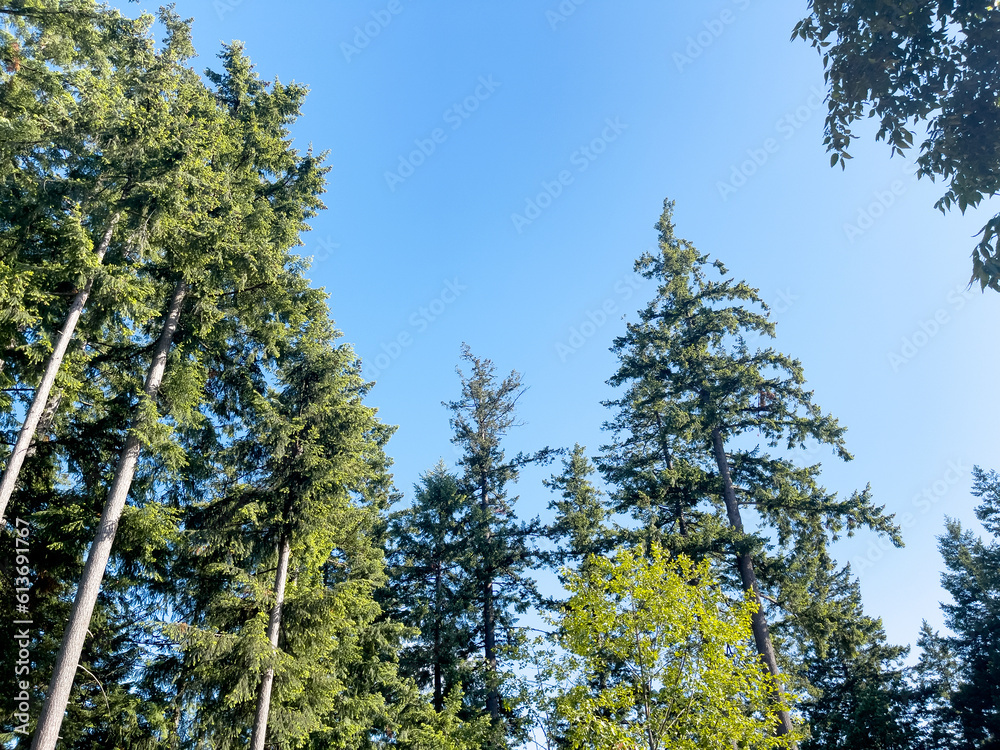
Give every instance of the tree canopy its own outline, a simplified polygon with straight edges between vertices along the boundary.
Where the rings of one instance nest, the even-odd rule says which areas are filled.
[[[191,25],[170,7],[132,19],[90,0],[18,0],[0,6],[0,437],[7,447],[0,490],[0,598],[11,605],[0,632],[13,647],[0,651],[0,745],[13,749],[265,750],[458,750],[683,748],[989,750],[1000,743],[1000,549],[1000,476],[977,466],[972,476],[985,538],[949,519],[942,538],[945,632],[922,628],[915,666],[864,608],[855,573],[833,557],[840,537],[873,532],[901,545],[899,530],[868,487],[842,496],[821,484],[821,465],[799,460],[807,444],[849,461],[844,425],[817,405],[798,360],[772,346],[776,328],[758,289],[676,234],[670,200],[656,223],[658,247],[638,257],[634,271],[656,289],[614,343],[606,445],[591,457],[583,446],[519,449],[525,379],[464,345],[438,419],[451,428],[454,463],[437,462],[408,493],[396,489],[391,452],[394,428],[378,412],[359,357],[330,317],[338,302],[311,282],[297,249],[324,204],[326,153],[297,149],[293,135],[308,89],[260,77],[241,42],[223,45],[215,71],[192,70]],[[842,161],[866,100],[885,116],[881,135],[905,152],[912,121],[934,125],[920,168],[953,180],[942,206],[968,207],[994,192],[985,146],[995,16],[952,6],[833,7],[813,2],[815,16],[798,33],[817,42],[843,34],[842,55],[898,50],[888,64],[863,63],[864,86],[847,85],[858,71],[831,57],[837,96],[828,143]],[[988,229],[975,266],[983,285],[996,287],[996,229]],[[544,480],[536,472],[558,456],[562,463]]]
[[[1000,72],[1000,24],[997,7],[988,3],[962,3],[934,0],[895,2],[809,0],[810,15],[797,24],[792,34],[810,42],[822,55],[828,94],[825,143],[831,154],[831,164],[847,165],[852,141],[858,137],[852,128],[862,119],[874,118],[879,126],[874,138],[887,142],[893,154],[904,156],[918,142],[917,175],[943,181],[947,189],[935,205],[943,212],[955,207],[963,212],[1000,193],[1000,105],[995,84]],[[972,254],[972,280],[1000,292],[1000,214],[987,221]]]

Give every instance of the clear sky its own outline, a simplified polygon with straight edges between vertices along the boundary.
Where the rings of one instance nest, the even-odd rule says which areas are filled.
[[[790,33],[807,0],[716,0],[694,3],[576,0],[513,3],[380,0],[328,3],[299,0],[177,0],[178,13],[194,18],[198,68],[216,67],[221,42],[241,39],[263,78],[301,81],[312,88],[295,134],[299,144],[330,153],[328,209],[314,221],[303,252],[315,256],[312,278],[331,294],[332,315],[377,382],[370,401],[398,431],[390,444],[398,487],[406,492],[438,459],[455,460],[443,401],[458,397],[457,364],[463,340],[505,372],[517,368],[530,388],[519,404],[526,424],[509,437],[509,452],[582,443],[593,456],[608,437],[601,430],[615,360],[607,347],[656,291],[631,277],[633,260],[656,243],[655,223],[666,197],[676,200],[676,230],[758,289],[776,312],[779,348],[801,360],[816,401],[846,424],[854,460],[846,465],[823,453],[825,486],[846,493],[871,483],[876,499],[904,521],[905,550],[883,550],[869,533],[836,546],[840,561],[854,561],[869,613],[882,617],[892,642],[913,643],[922,618],[941,626],[937,541],[946,513],[975,526],[970,471],[974,464],[999,468],[994,390],[998,360],[995,331],[1000,295],[966,291],[973,240],[988,212],[943,215],[932,208],[943,187],[913,179],[913,163],[893,157],[864,124],[847,171],[831,168],[822,144],[825,95],[820,57]],[[539,482],[551,469],[524,474],[519,489],[522,515],[544,514],[550,496]]]

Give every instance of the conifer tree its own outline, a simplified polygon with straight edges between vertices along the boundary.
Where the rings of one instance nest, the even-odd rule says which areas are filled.
[[[165,693],[173,688],[173,747],[243,747],[261,739],[266,716],[266,743],[268,747],[353,748],[395,747],[423,750],[444,746],[473,750],[488,730],[488,723],[461,719],[461,684],[449,696],[438,714],[396,665],[407,628],[386,616],[378,602],[392,599],[376,591],[387,577],[379,546],[384,534],[382,516],[392,495],[384,447],[390,432],[361,401],[369,389],[348,346],[334,346],[324,327],[326,296],[310,295],[292,314],[301,336],[279,345],[277,388],[264,381],[262,391],[243,390],[235,440],[214,450],[214,477],[198,487],[208,499],[189,500],[173,578],[163,592],[175,621],[164,630],[179,640],[180,652],[163,655],[150,674]],[[277,592],[284,580],[285,598],[279,612]]]
[[[258,82],[241,50],[229,48],[225,54],[226,70],[218,97],[214,101],[194,75],[188,77],[191,92],[203,92],[193,105],[192,120],[198,123],[202,137],[183,144],[199,161],[177,179],[162,199],[171,202],[150,238],[150,245],[159,250],[159,258],[144,271],[165,297],[163,317],[148,333],[154,344],[150,363],[132,415],[96,535],[88,556],[33,744],[34,748],[53,748],[90,619],[111,552],[115,533],[136,472],[142,445],[155,447],[153,453],[174,452],[174,464],[179,460],[169,428],[158,421],[156,401],[175,339],[210,341],[230,297],[238,297],[242,289],[273,284],[286,269],[288,248],[296,243],[305,221],[319,205],[323,170],[312,156],[300,157],[286,142],[287,125],[296,117],[304,92],[303,87],[274,85],[272,92]],[[180,421],[198,418],[197,397],[171,416]],[[204,369],[196,357],[183,364],[194,383],[203,382]],[[182,312],[190,298],[188,322],[182,325]]]
[[[184,647],[183,688],[191,712],[185,732],[191,741],[211,742],[213,747],[291,746],[339,721],[346,738],[367,728],[350,720],[354,710],[378,709],[379,697],[350,684],[355,661],[364,659],[364,643],[380,612],[372,593],[384,581],[383,564],[372,533],[382,499],[365,495],[371,472],[388,465],[381,452],[385,434],[372,409],[361,402],[366,390],[350,348],[332,346],[332,335],[319,320],[282,357],[277,392],[262,395],[251,408],[242,435],[228,451],[228,463],[214,498],[200,504],[190,517],[190,548],[197,589],[194,599],[175,603],[187,620],[174,627]],[[354,696],[345,705],[345,691]]]
[[[154,19],[146,14],[134,22],[91,2],[53,3],[8,3],[2,10],[6,23],[2,44],[19,62],[5,69],[0,107],[9,107],[0,138],[0,244],[3,248],[0,275],[10,271],[16,283],[0,282],[7,315],[0,314],[5,353],[3,373],[18,394],[34,394],[25,405],[28,415],[4,474],[1,506],[10,498],[19,474],[24,478],[13,508],[46,543],[34,549],[36,581],[33,590],[35,677],[47,674],[59,638],[52,644],[53,630],[68,619],[64,601],[72,596],[71,582],[79,576],[85,533],[93,528],[90,498],[118,447],[111,414],[116,396],[101,387],[110,369],[130,370],[136,349],[122,331],[141,326],[154,312],[150,306],[151,287],[137,271],[146,249],[143,235],[158,213],[159,198],[193,165],[182,145],[189,140],[196,151],[202,126],[194,116],[182,62],[191,53],[188,27],[168,10],[159,15],[168,33],[163,47],[157,50],[147,35]],[[132,575],[116,562],[110,590],[97,604],[88,633],[87,662],[79,665],[79,700],[66,717],[68,737],[81,744],[106,741],[140,747],[156,730],[155,708],[149,713],[129,691],[143,651],[135,643],[141,632]],[[125,525],[125,548],[138,564],[149,537],[136,544],[131,532],[150,520],[137,513]],[[104,353],[125,344],[131,355],[110,364]],[[70,344],[76,317],[79,322],[77,341]],[[84,426],[97,413],[104,424]],[[34,465],[19,467],[26,457]]]
[[[400,656],[402,672],[413,677],[421,688],[431,688],[433,706],[437,712],[444,711],[447,694],[471,682],[468,665],[475,653],[473,627],[470,621],[472,600],[465,568],[470,561],[465,547],[463,519],[469,500],[459,492],[458,480],[440,461],[432,470],[424,474],[416,487],[413,505],[391,516],[388,527],[390,576],[390,612],[401,622],[420,631],[404,648]]]
[[[785,624],[785,641],[798,641],[802,652],[797,660],[804,674],[811,697],[800,706],[809,728],[809,738],[802,744],[803,750],[819,750],[823,748],[904,750],[914,747],[916,728],[914,694],[907,681],[907,674],[902,662],[909,648],[889,644],[880,620],[866,615],[862,609],[860,587],[848,566],[837,571],[830,560],[812,583],[813,595],[824,602],[824,622],[814,628],[792,621]],[[802,619],[816,615],[807,611]]]
[[[683,430],[688,415],[672,401],[662,379],[648,376],[648,369],[656,366],[655,360],[643,359],[632,362],[623,359],[619,372],[608,382],[615,386],[625,386],[625,392],[617,399],[606,401],[604,405],[617,410],[614,418],[605,422],[604,428],[613,433],[614,440],[603,447],[597,464],[611,489],[612,509],[618,513],[629,513],[638,523],[638,527],[620,532],[624,539],[649,546],[657,544],[699,560],[706,553],[705,540],[715,538],[720,532],[718,519],[700,505],[713,486],[712,475],[701,466],[687,444],[676,433]],[[636,338],[647,334],[636,329]]]
[[[947,519],[945,532],[938,540],[945,567],[941,582],[953,601],[941,605],[950,634],[938,635],[925,625],[919,643],[923,650],[918,674],[925,704],[924,720],[927,726],[924,739],[928,747],[938,740],[945,746],[967,750],[992,748],[1000,745],[1000,701],[996,688],[1000,675],[1000,474],[977,467],[973,471],[973,495],[981,499],[975,514],[992,538],[982,539],[953,519]]]
[[[917,742],[914,746],[920,750],[948,750],[963,747],[961,722],[952,700],[959,687],[961,667],[952,646],[947,637],[937,632],[924,619],[922,623],[916,645],[920,652],[919,660],[912,670],[911,677],[916,703],[911,719],[918,732]]]
[[[17,327],[8,333],[0,330],[0,340],[7,340],[13,368],[9,375],[34,386],[30,401],[0,482],[0,519],[4,515],[40,423],[48,427],[61,403],[72,402],[72,378],[62,378],[62,387],[52,392],[100,271],[104,287],[113,287],[124,314],[130,297],[141,293],[128,279],[100,269],[116,232],[133,235],[149,223],[165,175],[183,171],[184,150],[177,146],[192,137],[188,121],[178,111],[177,101],[184,60],[192,54],[188,27],[169,9],[159,14],[168,31],[165,47],[156,51],[146,39],[152,16],[129,23],[116,12],[67,8],[65,18],[55,9],[42,9],[37,26],[20,24],[21,37],[30,50],[61,49],[56,39],[63,33],[78,36],[80,45],[93,45],[91,56],[56,54],[47,60],[25,60],[26,75],[42,88],[35,93],[41,99],[56,76],[76,96],[52,96],[60,109],[45,114],[62,124],[58,130],[42,127],[39,141],[26,143],[15,138],[0,143],[4,163],[18,167],[3,187],[7,199],[0,214],[0,242],[5,246],[4,267],[20,279],[0,291],[11,312],[5,321]],[[100,337],[101,315],[87,324],[85,338]],[[37,72],[62,62],[72,67],[68,70]],[[12,87],[21,90],[25,82],[11,80]],[[31,10],[26,17],[38,19]]]
[[[626,395],[612,404],[620,410],[611,428],[632,433],[621,440],[639,460],[630,459],[623,467],[653,489],[639,488],[636,499],[680,494],[682,505],[697,511],[700,527],[698,545],[715,557],[726,555],[734,564],[737,584],[759,604],[753,616],[754,639],[764,665],[777,681],[781,675],[763,595],[779,609],[806,586],[799,571],[790,576],[788,560],[797,551],[799,560],[806,560],[839,534],[868,526],[900,543],[896,529],[871,499],[867,490],[840,501],[817,484],[819,466],[798,467],[789,460],[754,447],[740,447],[758,434],[768,447],[797,448],[810,439],[830,446],[842,459],[849,459],[843,440],[844,429],[815,405],[805,383],[800,363],[772,349],[751,349],[748,338],[773,338],[775,328],[757,291],[742,281],[709,279],[711,267],[724,278],[727,269],[673,234],[672,203],[667,201],[658,224],[660,251],[643,255],[636,263],[636,271],[658,283],[658,294],[614,345],[622,365],[609,384],[627,387]],[[745,506],[755,507],[763,525],[759,531],[745,529],[740,508]],[[679,453],[684,461],[683,479],[679,482],[669,466]],[[793,729],[789,712],[781,710],[779,732],[788,733]],[[656,454],[664,456],[659,472],[641,472]],[[671,516],[672,529],[683,536],[679,512]],[[779,554],[769,554],[769,532],[774,534]],[[615,477],[615,451],[606,462]],[[643,519],[643,504],[635,500],[634,508]],[[631,431],[638,424],[645,432]]]
[[[564,459],[562,473],[542,482],[551,491],[559,491],[559,498],[550,501],[549,508],[555,511],[555,518],[545,532],[558,545],[557,550],[550,556],[556,564],[579,566],[590,556],[603,554],[609,551],[613,545],[611,530],[608,525],[609,512],[603,500],[603,493],[588,479],[596,470],[581,445],[575,444],[570,456]]]
[[[485,691],[485,708],[498,732],[511,736],[517,733],[516,718],[510,708],[502,704],[503,689],[499,667],[498,649],[516,645],[517,638],[513,628],[517,616],[538,598],[535,583],[529,574],[537,555],[531,544],[532,537],[538,533],[538,524],[519,522],[514,513],[515,498],[507,497],[507,485],[517,479],[521,467],[531,461],[548,461],[554,452],[547,448],[532,455],[519,454],[512,459],[507,458],[501,443],[511,429],[518,425],[516,402],[524,391],[520,375],[514,370],[502,380],[497,379],[492,361],[474,356],[467,345],[463,345],[462,358],[472,369],[467,376],[460,370],[462,398],[445,404],[452,412],[451,424],[456,433],[451,441],[464,450],[458,464],[463,471],[459,487],[469,501],[466,523],[466,543],[470,558],[469,569],[479,614],[476,631],[482,638]],[[503,747],[504,741],[499,733],[493,744]]]

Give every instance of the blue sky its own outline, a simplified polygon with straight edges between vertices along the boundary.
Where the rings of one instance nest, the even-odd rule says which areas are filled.
[[[312,279],[330,292],[332,315],[377,382],[371,401],[398,431],[390,445],[398,486],[405,491],[440,458],[453,462],[448,415],[440,402],[458,397],[457,367],[462,341],[506,371],[518,369],[529,387],[519,411],[526,424],[509,437],[510,452],[582,443],[592,455],[608,437],[601,430],[615,360],[608,347],[656,290],[631,275],[633,261],[657,240],[653,226],[667,197],[675,200],[677,232],[758,288],[776,312],[779,348],[801,360],[817,402],[848,426],[849,464],[820,452],[826,486],[846,494],[871,482],[875,498],[904,522],[905,550],[882,549],[868,533],[836,546],[840,561],[855,561],[869,613],[882,617],[891,641],[913,643],[922,617],[940,627],[937,542],[946,513],[974,526],[971,466],[1000,467],[993,387],[998,360],[994,329],[1000,295],[966,291],[973,238],[990,212],[942,215],[932,208],[943,187],[913,179],[913,163],[892,157],[864,122],[847,171],[831,168],[822,144],[824,91],[820,56],[789,37],[806,0],[726,0],[682,4],[646,0],[435,4],[410,0],[265,3],[261,0],[177,0],[178,13],[193,18],[199,68],[216,67],[221,42],[241,39],[263,78],[301,81],[312,89],[295,132],[297,143],[330,153],[329,209],[315,219],[303,252],[314,256]],[[524,474],[519,489],[522,515],[543,514],[549,499],[540,470]]]

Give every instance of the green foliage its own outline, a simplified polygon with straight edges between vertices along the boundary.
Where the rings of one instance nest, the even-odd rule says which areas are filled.
[[[569,457],[563,460],[563,472],[542,482],[548,489],[559,492],[559,498],[551,500],[548,507],[556,513],[553,523],[546,530],[546,535],[560,546],[548,556],[560,565],[583,563],[590,555],[601,554],[608,551],[611,545],[612,532],[608,525],[609,512],[603,500],[603,493],[588,479],[596,470],[585,453],[585,448],[576,443]]]
[[[138,326],[152,315],[150,289],[136,273],[134,259],[141,253],[145,229],[159,212],[158,201],[173,176],[187,171],[190,155],[179,143],[196,152],[202,145],[184,99],[184,60],[192,53],[187,26],[167,9],[159,15],[168,32],[163,48],[156,50],[147,34],[153,18],[147,14],[134,22],[90,2],[58,3],[42,2],[7,5],[0,13],[9,23],[4,33],[9,55],[20,62],[8,65],[0,105],[0,121],[19,123],[13,130],[0,129],[0,304],[0,337],[4,352],[3,378],[35,384],[74,297],[90,278],[96,281],[91,315],[83,320],[77,337],[86,343],[105,339],[111,329]],[[65,409],[81,385],[64,371],[58,383]],[[84,347],[71,347],[67,370],[83,366],[92,354]],[[109,230],[112,235],[105,268],[93,250]]]
[[[797,627],[789,622],[789,640],[800,640],[803,652],[799,659],[811,697],[799,706],[809,727],[809,738],[802,743],[803,750],[819,750],[823,748],[902,750],[913,747],[916,735],[915,697],[907,681],[902,661],[909,649],[888,644],[881,622],[864,614],[861,603],[860,587],[850,574],[850,567],[835,572],[830,565],[818,578],[812,596],[821,606],[811,606],[812,611],[822,608],[822,617],[816,617],[816,626]]]
[[[488,716],[481,716],[471,721],[464,721],[459,717],[463,711],[463,697],[460,686],[447,694],[442,711],[430,710],[425,706],[414,710],[407,716],[399,734],[396,746],[404,750],[479,750],[487,745],[494,733]]]
[[[30,392],[77,288],[93,278],[94,290],[61,373],[12,510],[45,529],[48,545],[37,553],[42,586],[36,588],[38,680],[47,677],[84,553],[127,430],[141,438],[143,452],[104,587],[94,615],[63,732],[82,744],[175,742],[185,716],[174,685],[177,662],[174,639],[183,623],[155,624],[172,618],[171,589],[187,572],[179,526],[235,433],[234,415],[261,394],[292,334],[306,319],[326,319],[324,295],[307,288],[302,263],[288,252],[321,204],[324,168],[319,157],[298,155],[289,145],[287,127],[297,115],[305,90],[298,86],[256,84],[237,110],[227,107],[228,89],[256,79],[245,56],[231,49],[218,97],[184,63],[192,53],[188,26],[169,9],[159,13],[168,38],[158,50],[148,35],[152,16],[133,22],[92,3],[38,3],[5,5],[7,53],[20,56],[3,82],[2,116],[19,109],[21,131],[0,134],[0,276],[21,282],[1,285],[6,310],[0,328],[5,355],[0,377],[18,393]],[[187,289],[186,308],[169,357],[166,382],[155,399],[140,397],[152,347],[160,332],[167,301],[178,289]],[[384,504],[384,456],[379,450],[360,459],[373,473],[357,483],[375,504]],[[93,250],[106,232],[112,235],[103,266]],[[13,403],[0,404],[4,427],[13,426]],[[388,433],[379,425],[370,439],[383,446]],[[306,611],[321,611],[326,603],[302,599]],[[356,613],[365,622],[377,617],[377,608]],[[130,705],[124,722],[112,709]]]
[[[685,557],[671,558],[655,545],[649,555],[620,548],[612,559],[592,557],[583,574],[566,571],[566,585],[571,595],[563,614],[553,623],[559,627],[557,643],[563,651],[553,659],[552,674],[560,686],[556,709],[565,722],[569,747],[613,750],[624,747],[656,749],[717,747],[770,748],[789,747],[793,738],[771,736],[775,722],[774,683],[761,666],[752,642],[750,622],[756,604],[750,599],[727,601],[705,562],[697,565]],[[623,665],[622,678],[610,684],[599,685],[609,656]]]
[[[947,189],[936,205],[943,213],[955,205],[963,212],[1000,192],[1000,106],[995,87],[1000,31],[997,7],[988,3],[960,3],[931,0],[892,2],[809,0],[810,15],[796,25],[792,36],[807,40],[822,54],[826,80],[830,89],[825,141],[833,164],[846,165],[852,140],[857,137],[851,127],[862,118],[878,118],[877,140],[887,141],[893,153],[903,155],[914,145],[914,130],[926,123],[926,136],[920,144],[917,175],[947,181]],[[973,281],[1000,292],[1000,215],[985,224],[980,242],[973,251]]]
[[[520,376],[515,370],[502,380],[497,379],[492,361],[476,357],[465,344],[461,358],[472,367],[468,376],[459,369],[462,396],[459,400],[445,404],[452,412],[451,424],[455,432],[452,441],[464,451],[458,462],[463,471],[458,488],[469,500],[463,520],[466,530],[469,587],[478,609],[474,633],[481,640],[483,652],[482,698],[473,694],[473,704],[488,711],[497,729],[507,740],[497,740],[489,746],[505,746],[507,742],[523,740],[523,722],[512,700],[502,699],[511,684],[498,667],[500,651],[516,652],[520,639],[515,627],[517,616],[538,600],[535,580],[529,575],[537,556],[531,541],[539,532],[539,522],[519,522],[514,515],[513,506],[516,499],[507,497],[506,485],[516,480],[525,463],[548,461],[555,452],[547,448],[532,455],[519,454],[513,459],[507,458],[501,441],[517,423],[516,403],[523,390]]]
[[[948,519],[945,533],[938,541],[946,569],[942,576],[943,587],[951,596],[953,602],[942,604],[946,623],[953,635],[940,638],[929,632],[923,635],[928,666],[936,664],[937,679],[926,680],[939,697],[934,725],[951,725],[958,730],[953,733],[956,748],[995,748],[1000,742],[1000,699],[996,689],[1000,676],[1000,538],[1000,474],[975,467],[973,493],[982,500],[976,510],[977,516],[994,538],[985,540],[962,528],[958,521]]]
[[[439,712],[445,711],[447,695],[476,679],[468,664],[478,650],[473,637],[475,592],[469,590],[469,579],[464,570],[470,563],[462,521],[468,501],[458,488],[458,479],[440,463],[422,476],[410,507],[393,514],[388,526],[390,611],[398,621],[415,629],[417,633],[409,639],[400,654],[401,671],[413,678],[420,687],[432,691],[434,708]]]

